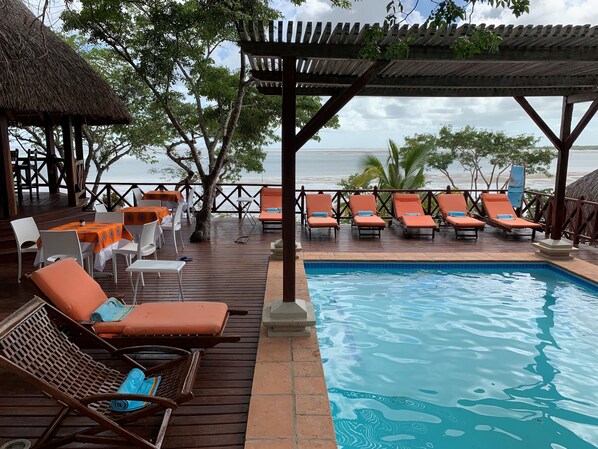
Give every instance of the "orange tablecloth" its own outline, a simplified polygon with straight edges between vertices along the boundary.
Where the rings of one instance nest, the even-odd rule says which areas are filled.
[[[170,211],[166,207],[154,206],[139,206],[137,207],[131,207],[123,208],[117,211],[124,213],[124,221],[125,225],[142,225],[157,220],[160,224],[163,218],[170,215]]]
[[[143,194],[143,200],[159,200],[165,202],[171,202],[176,203],[183,202],[183,197],[180,191],[148,191]]]
[[[85,226],[81,226],[79,222],[72,222],[52,228],[52,230],[76,230],[80,241],[93,244],[93,252],[97,253],[122,239],[133,240],[132,235],[125,229],[121,223],[108,223],[86,222]],[[42,243],[38,240],[38,246]]]

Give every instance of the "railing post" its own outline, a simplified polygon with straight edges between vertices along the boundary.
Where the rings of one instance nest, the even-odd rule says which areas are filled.
[[[373,194],[376,201],[376,210],[377,208],[379,196],[378,191],[378,187],[376,184],[373,189]],[[377,214],[379,214],[379,212],[377,209]]]
[[[300,198],[300,206],[301,222],[301,226],[302,228],[305,224],[305,187],[303,184],[300,189],[300,194],[299,192]]]
[[[340,226],[341,216],[341,193],[342,192],[337,190],[336,195],[337,195],[337,199],[336,216],[337,222]]]
[[[581,234],[580,230],[582,223],[582,217],[583,213],[582,210],[583,202],[585,198],[584,196],[580,196],[576,202],[576,216],[575,225],[573,231],[573,246],[578,247],[581,239],[580,240]]]
[[[106,205],[108,210],[111,211],[113,210],[112,199],[112,191],[113,189],[110,183],[108,183],[105,185],[107,200],[107,205]]]
[[[236,205],[239,222],[242,218],[242,203],[239,201],[238,200],[241,196],[241,190],[240,186],[237,186],[235,189],[237,193],[237,205]],[[249,204],[249,209],[251,206],[251,204]]]
[[[446,190],[446,194],[450,194],[451,192],[451,186],[449,185],[447,185]]]

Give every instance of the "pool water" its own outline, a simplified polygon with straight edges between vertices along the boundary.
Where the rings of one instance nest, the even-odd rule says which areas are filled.
[[[343,449],[386,448],[399,449],[580,449],[598,448],[598,288],[542,264],[497,265],[491,268],[461,264],[454,270],[445,264],[425,266],[392,264],[363,269],[357,264],[331,264],[305,263],[310,293],[316,310],[317,330],[338,445]]]

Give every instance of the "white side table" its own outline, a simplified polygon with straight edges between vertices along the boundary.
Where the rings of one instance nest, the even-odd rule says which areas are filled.
[[[253,225],[257,224],[255,218],[251,215],[249,211],[254,199],[253,197],[237,197],[237,201],[242,211],[241,226],[247,217],[252,224]]]
[[[179,301],[184,301],[182,282],[182,270],[186,263],[182,261],[158,260],[148,259],[143,259],[139,260],[135,260],[131,265],[126,268],[126,271],[133,273],[138,273],[134,288],[133,304],[136,304],[136,297],[140,278],[142,273],[176,273],[178,277],[179,287]]]

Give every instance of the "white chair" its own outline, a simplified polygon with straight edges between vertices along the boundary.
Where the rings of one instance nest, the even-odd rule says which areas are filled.
[[[180,238],[182,247],[184,250],[184,244],[181,229],[182,228],[181,221],[184,204],[179,204],[176,209],[173,218],[169,223],[165,223],[161,225],[163,232],[172,232],[173,236],[173,240],[175,249],[175,253],[178,254],[178,251],[176,239],[176,234],[178,230]],[[164,239],[164,236],[161,237]]]
[[[68,258],[73,258],[84,268],[87,259],[88,271],[93,278],[93,250],[82,252],[80,241],[76,230],[40,230],[41,248],[43,252],[43,264],[49,264],[61,259]]]
[[[143,194],[140,188],[136,187],[132,189],[132,190],[134,197],[134,205],[138,205],[139,201],[143,200]]]
[[[141,207],[144,206],[149,206],[158,207],[162,206],[162,202],[159,200],[138,200],[137,202],[137,206]]]
[[[105,223],[124,223],[124,213],[120,212],[109,212],[104,211],[104,212],[95,212],[94,222]]]
[[[18,260],[18,282],[21,283],[22,271],[22,253],[37,253],[38,249],[37,245],[37,241],[40,236],[40,234],[35,221],[32,217],[27,217],[20,219],[12,220],[10,223],[14,233],[17,246]]]
[[[94,204],[94,211],[99,212],[107,212],[107,208],[106,207],[103,203],[99,202]]]
[[[157,259],[156,251],[157,247],[155,239],[156,228],[158,224],[157,220],[149,223],[144,224],[139,238],[139,242],[131,242],[120,248],[113,250],[112,256],[114,273],[113,275],[115,283],[117,283],[117,255],[124,255],[128,267],[130,265],[136,256],[139,261],[142,258],[153,254],[155,259]],[[141,275],[142,285],[144,286],[143,274]]]
[[[195,186],[191,186],[187,196],[186,201],[183,205],[183,211],[186,212],[187,223],[190,224],[191,222],[191,218],[195,211],[194,207],[195,191]]]

